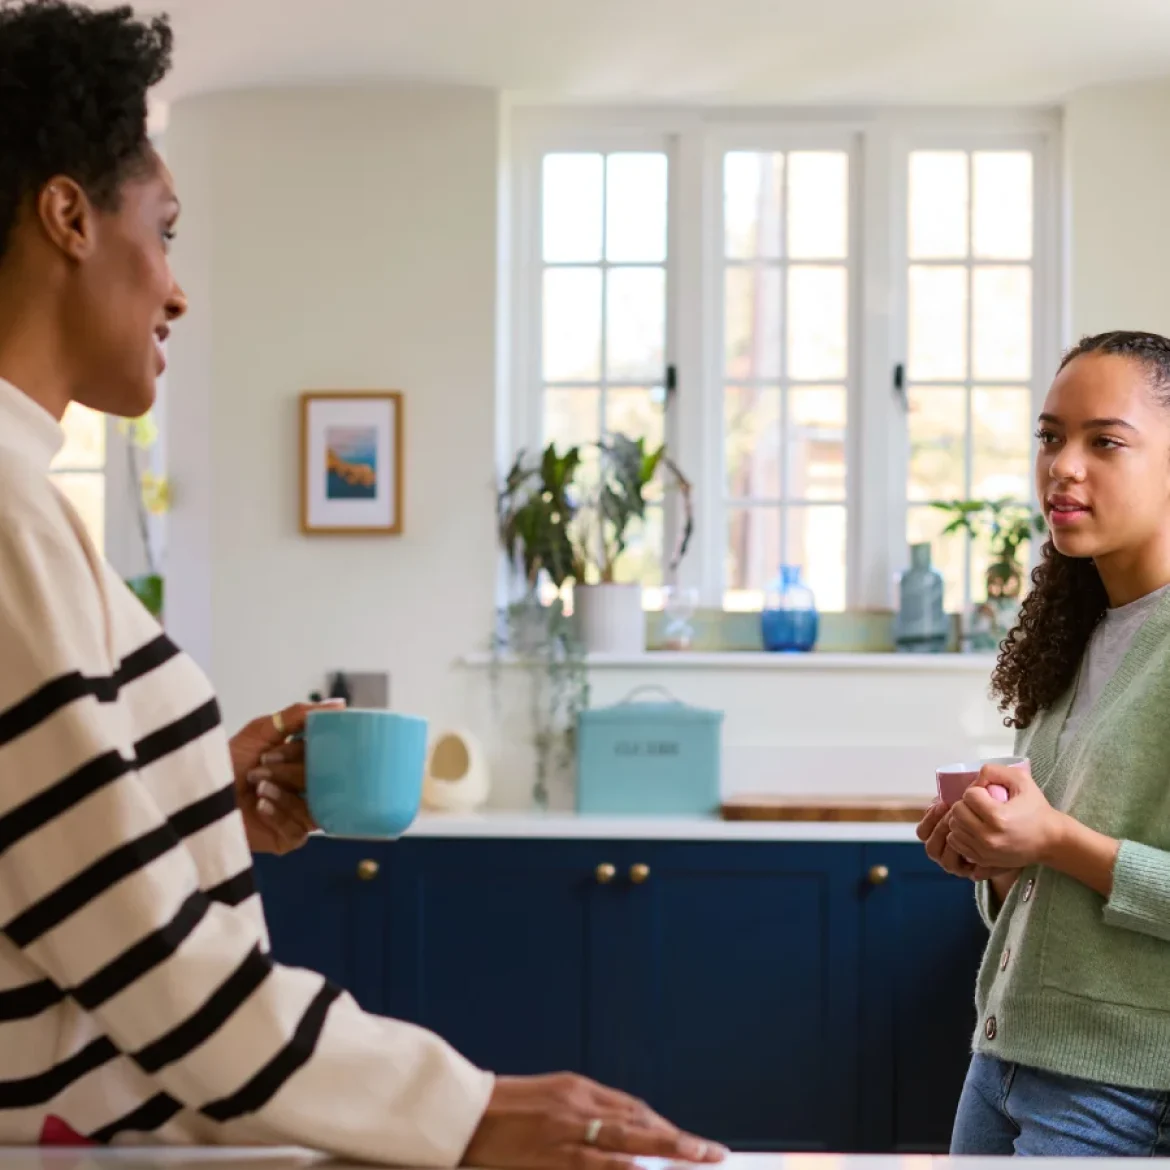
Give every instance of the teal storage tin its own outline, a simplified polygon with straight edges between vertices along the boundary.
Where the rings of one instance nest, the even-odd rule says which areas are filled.
[[[642,687],[614,706],[581,711],[577,726],[577,812],[593,814],[668,815],[710,815],[718,813],[721,801],[721,736],[724,713],[683,704],[658,687]],[[642,701],[639,696],[655,692],[665,697],[657,701]]]

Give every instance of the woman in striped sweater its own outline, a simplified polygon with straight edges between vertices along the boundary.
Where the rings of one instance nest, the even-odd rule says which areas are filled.
[[[249,847],[280,851],[303,840],[307,826],[295,757],[263,764],[271,774],[254,785],[247,779],[304,719],[300,707],[253,724],[228,744],[209,685],[195,664],[171,643],[104,562],[46,473],[63,439],[58,421],[71,401],[126,418],[145,413],[164,365],[162,342],[187,305],[166,258],[180,209],[171,178],[146,138],[146,94],[170,65],[171,33],[164,17],[141,23],[125,8],[98,13],[62,0],[0,1],[0,1144],[59,1140],[193,1144],[300,1144],[351,1158],[420,1166],[478,1165],[611,1170],[638,1154],[715,1162],[724,1151],[679,1132],[633,1099],[576,1077],[494,1078],[422,1028],[371,1016],[318,975],[274,964],[252,879]]]

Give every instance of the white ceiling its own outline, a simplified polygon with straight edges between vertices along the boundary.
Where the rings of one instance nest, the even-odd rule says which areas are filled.
[[[1170,0],[165,0],[138,0],[140,10],[163,8],[172,14],[177,36],[176,70],[161,94],[168,99],[217,89],[408,80],[490,86],[530,99],[863,104],[1051,103],[1086,85],[1170,74]]]

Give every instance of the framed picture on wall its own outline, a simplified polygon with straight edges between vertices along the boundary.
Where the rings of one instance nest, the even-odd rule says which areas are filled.
[[[308,392],[301,394],[300,443],[301,473],[301,531],[308,534],[398,535],[403,531],[403,398],[400,392],[336,392]]]

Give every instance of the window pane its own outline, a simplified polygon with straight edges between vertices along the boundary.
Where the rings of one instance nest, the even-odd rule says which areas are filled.
[[[975,498],[1028,500],[1031,495],[1031,436],[1033,421],[1030,389],[1025,388],[980,388],[973,390],[973,472],[972,493]]]
[[[774,267],[732,267],[726,271],[725,338],[726,370],[728,378],[736,380],[777,378],[780,374],[781,285],[779,268]]]
[[[652,505],[647,508],[644,521],[632,520],[627,530],[627,546],[615,567],[615,581],[619,583],[640,583],[646,586],[660,586],[663,580],[662,568],[664,557],[663,512],[661,507]]]
[[[619,433],[633,439],[645,439],[647,451],[660,448],[665,443],[665,392],[663,387],[608,387],[605,396],[606,429],[609,434]],[[644,498],[659,501],[663,498],[666,474],[661,471],[644,490]]]
[[[816,151],[789,153],[788,254],[792,258],[821,259],[845,258],[847,254],[848,222],[848,156],[842,151]]]
[[[909,376],[914,381],[927,381],[937,378],[965,379],[967,363],[966,339],[967,325],[967,269],[963,267],[933,267],[911,266],[909,274]]]
[[[547,389],[544,396],[543,427],[543,444],[554,443],[559,453],[563,454],[569,447],[595,444],[601,438],[601,393],[599,388]],[[587,484],[596,484],[599,478],[600,456],[594,446],[582,451],[581,480]]]
[[[661,379],[664,370],[665,314],[665,270],[660,267],[612,269],[608,272],[607,331],[607,375],[609,379]]]
[[[912,259],[945,259],[966,257],[968,226],[968,165],[966,152],[944,152],[916,151],[911,154],[909,172],[909,254]]]
[[[1031,153],[1026,151],[976,152],[973,157],[973,252],[976,257],[992,259],[1029,259],[1033,254],[1033,161]]]
[[[610,262],[663,262],[667,253],[667,159],[664,153],[620,153],[607,156],[606,257]]]
[[[793,506],[788,509],[785,562],[802,566],[804,579],[814,593],[818,610],[836,612],[845,609],[846,553],[846,509],[842,507],[813,507]]]
[[[61,421],[66,440],[52,463],[53,468],[86,469],[100,470],[105,467],[106,451],[106,419],[104,415],[71,401]]]
[[[81,472],[73,473],[63,472],[53,475],[53,482],[71,503],[85,525],[98,551],[104,551],[105,481],[103,473]]]
[[[600,260],[602,225],[602,186],[603,160],[601,154],[548,154],[543,160],[543,257],[546,262],[594,262]]]
[[[964,389],[932,387],[914,387],[909,394],[909,423],[910,457],[908,492],[908,500],[926,502],[966,498],[965,467],[966,393]]]
[[[777,501],[781,498],[780,441],[780,391],[778,387],[728,387],[725,392],[725,435],[728,496],[733,499],[764,499]]]
[[[599,269],[549,269],[544,272],[543,291],[543,366],[545,381],[591,381],[600,378],[601,322],[601,273]]]
[[[818,267],[792,266],[789,271],[788,317],[789,378],[812,380],[845,378],[847,369],[846,341],[847,323],[846,271],[844,267]]]
[[[1023,266],[976,269],[973,276],[973,373],[977,379],[1029,379],[1031,371],[1031,268]]]
[[[783,195],[783,155],[778,153],[731,152],[724,156],[724,228],[726,257],[736,259],[775,258],[781,255],[781,211]]]
[[[846,422],[847,396],[844,387],[800,387],[790,389],[788,394],[787,465],[788,499],[844,502],[846,497]]]
[[[925,506],[911,506],[908,510],[908,544],[927,543],[932,544],[932,564],[944,577],[944,607],[947,613],[961,612],[965,604],[964,584],[965,564],[965,535],[955,533],[945,537],[940,535],[951,519],[946,513]],[[905,560],[909,564],[909,549]]]
[[[664,393],[660,387],[609,387],[605,397],[606,429],[610,434],[619,433],[632,439],[645,438],[648,449],[652,450],[662,446],[664,439]]]
[[[765,587],[778,575],[781,562],[780,507],[728,508],[728,540],[725,582],[724,607],[730,610],[758,610],[762,608]]]

